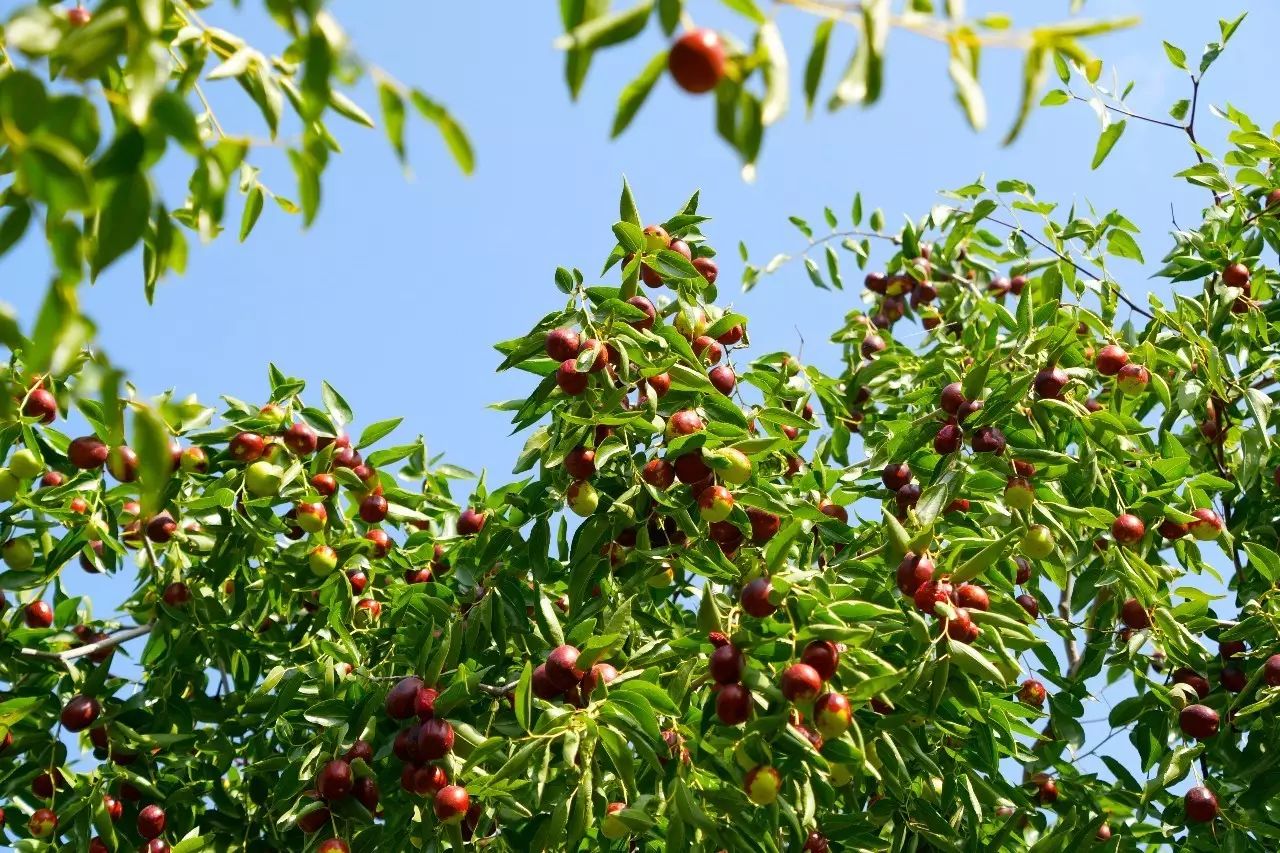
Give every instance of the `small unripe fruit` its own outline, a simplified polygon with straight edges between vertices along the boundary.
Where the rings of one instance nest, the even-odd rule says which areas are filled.
[[[838,737],[848,730],[852,723],[852,708],[850,702],[842,693],[825,693],[817,699],[814,706],[814,719],[819,732],[827,739]]]
[[[1223,529],[1223,522],[1221,518],[1214,510],[1207,508],[1195,509],[1191,514],[1196,519],[1188,525],[1192,536],[1198,540],[1205,541],[1213,540],[1219,537]]]
[[[1043,706],[1047,697],[1047,692],[1045,687],[1040,681],[1033,679],[1029,679],[1024,681],[1019,690],[1018,697],[1023,703],[1038,708]]]
[[[754,768],[746,774],[744,782],[744,789],[749,799],[756,805],[769,805],[776,801],[782,785],[781,775],[774,767],[763,765]]]
[[[566,492],[566,501],[572,512],[581,517],[587,517],[594,513],[599,503],[599,493],[589,482],[579,481],[570,485]]]
[[[1034,559],[1040,559],[1048,556],[1054,551],[1054,540],[1051,532],[1047,526],[1036,524],[1029,526],[1020,543],[1020,548],[1024,554]]]
[[[8,567],[16,571],[25,571],[33,567],[36,561],[36,551],[31,539],[27,537],[17,537],[7,541],[0,548],[0,557]]]
[[[1126,394],[1133,395],[1141,393],[1145,390],[1150,378],[1149,371],[1143,366],[1131,363],[1125,365],[1118,371],[1116,379],[1118,388]]]
[[[296,524],[306,532],[316,533],[324,529],[327,523],[327,511],[323,504],[313,503],[300,503],[296,509]]]
[[[1007,482],[1004,494],[1005,503],[1011,508],[1026,511],[1032,507],[1035,499],[1034,490],[1027,479],[1020,477],[1010,477]]]
[[[244,480],[246,490],[254,497],[259,498],[274,497],[278,494],[283,483],[285,471],[279,466],[265,460],[259,460],[252,463],[246,470]]]
[[[332,547],[325,545],[319,545],[308,554],[308,565],[313,573],[320,576],[328,575],[337,569],[339,560],[337,553]]]

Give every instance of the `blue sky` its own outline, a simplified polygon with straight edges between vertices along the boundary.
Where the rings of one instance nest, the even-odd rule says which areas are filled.
[[[1206,193],[1167,177],[1191,161],[1185,140],[1175,131],[1134,122],[1102,169],[1088,170],[1099,123],[1084,104],[1037,111],[1013,148],[999,147],[1021,82],[1017,57],[994,53],[985,58],[982,77],[993,117],[988,133],[972,134],[953,103],[943,47],[902,32],[891,36],[881,104],[803,120],[798,84],[814,20],[794,12],[781,15],[796,87],[792,113],[769,132],[754,184],[741,181],[734,155],[712,135],[711,102],[681,94],[664,79],[624,138],[607,139],[617,92],[662,45],[656,27],[639,41],[599,54],[579,104],[570,104],[553,42],[560,22],[552,1],[492,4],[342,1],[333,5],[362,55],[448,104],[472,136],[479,164],[474,178],[459,175],[430,128],[411,124],[412,180],[406,180],[380,132],[334,124],[346,151],[329,168],[320,218],[310,231],[269,205],[247,245],[229,233],[209,247],[193,247],[188,275],[162,283],[152,308],[144,301],[136,257],[119,264],[84,294],[84,309],[100,324],[99,342],[146,395],[171,387],[213,403],[221,392],[255,401],[265,397],[267,362],[314,383],[327,378],[353,404],[361,424],[403,414],[405,435],[422,432],[432,450],[503,481],[524,436],[510,437],[507,417],[484,406],[528,392],[527,377],[497,374],[492,342],[517,335],[563,300],[551,283],[556,266],[579,266],[591,276],[611,248],[621,176],[628,176],[646,219],[664,219],[695,189],[701,189],[709,239],[722,251],[721,297],[749,315],[755,350],[795,349],[804,338],[806,360],[836,371],[838,352],[826,339],[857,296],[813,290],[799,264],[741,296],[735,245],[744,239],[757,261],[803,249],[803,239],[785,220],[792,213],[819,222],[824,204],[845,215],[855,189],[892,222],[927,211],[939,189],[964,185],[979,175],[1025,178],[1048,200],[1120,209],[1142,228],[1147,258],[1163,255],[1172,205],[1181,222],[1194,222]],[[1136,111],[1160,117],[1188,86],[1166,61],[1159,42],[1172,41],[1197,58],[1202,44],[1218,37],[1217,19],[1248,9],[1251,14],[1202,88],[1201,140],[1214,147],[1225,131],[1205,107],[1230,102],[1269,127],[1280,93],[1255,81],[1280,23],[1280,5],[1262,3],[1089,2],[1092,16],[1144,15],[1141,27],[1089,43],[1123,79],[1137,81],[1129,103]],[[43,243],[35,232],[3,266],[1,295],[30,319],[49,275]],[[263,137],[262,124],[231,83],[212,83],[222,126]],[[254,152],[268,186],[297,197],[278,150]],[[250,13],[220,22],[265,47],[276,46],[273,31]],[[690,3],[695,18],[746,35],[747,27],[710,0]],[[853,46],[850,34],[837,33],[827,74],[833,77]],[[1135,269],[1125,285],[1138,299],[1151,284]],[[1067,2],[1042,3],[1044,20],[1065,15]],[[970,3],[979,13],[1028,3]],[[171,206],[180,201],[181,181],[166,187]]]

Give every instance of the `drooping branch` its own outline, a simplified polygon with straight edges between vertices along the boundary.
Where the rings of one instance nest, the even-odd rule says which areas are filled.
[[[136,626],[116,632],[100,640],[60,652],[50,652],[36,649],[24,648],[20,651],[21,655],[63,662],[84,656],[93,654],[101,650],[113,648],[129,641],[148,634],[154,629],[154,622]]]

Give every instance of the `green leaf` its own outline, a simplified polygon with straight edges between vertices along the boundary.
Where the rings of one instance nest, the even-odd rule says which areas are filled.
[[[169,430],[162,417],[150,407],[140,406],[135,409],[133,419],[134,428],[132,446],[138,457],[138,480],[140,487],[140,500],[144,517],[151,516],[163,507],[163,496],[172,471],[172,461]]]
[[[443,106],[433,100],[420,90],[414,89],[411,93],[411,101],[422,116],[435,125],[457,165],[465,175],[474,174],[475,164],[474,152],[470,141],[463,129]]]
[[[386,136],[401,163],[406,161],[406,148],[404,139],[406,120],[406,110],[403,96],[396,86],[384,80],[380,80],[378,84],[379,100]]]
[[[777,25],[771,22],[760,23],[758,34],[758,46],[764,57],[762,72],[764,80],[764,96],[761,103],[761,121],[764,126],[772,125],[786,112],[789,98],[789,64],[784,43]]]
[[[979,131],[985,128],[987,121],[987,107],[982,89],[973,71],[967,63],[957,56],[953,56],[947,69],[955,86],[956,96],[972,129]]]
[[[248,237],[255,225],[262,211],[264,202],[264,191],[260,184],[255,183],[247,195],[242,216],[239,239],[242,243]]]
[[[1128,232],[1115,228],[1108,233],[1107,253],[1112,255],[1136,261],[1140,263],[1144,260],[1140,248],[1132,235]]]
[[[831,19],[824,19],[818,23],[815,29],[811,48],[806,64],[804,79],[804,87],[806,111],[811,114],[825,66],[830,38],[835,22]]]
[[[1097,142],[1094,155],[1091,164],[1091,169],[1097,169],[1107,157],[1110,152],[1125,130],[1126,122],[1122,120],[1108,125],[1102,132]]]
[[[397,428],[402,421],[402,416],[373,423],[363,430],[357,444],[357,449],[364,449],[388,435]]]
[[[340,431],[345,425],[351,423],[353,416],[350,406],[340,394],[326,381],[322,383],[322,398],[327,411],[336,428]]]
[[[667,51],[663,50],[653,57],[637,77],[628,83],[621,91],[611,131],[611,137],[616,138],[627,128],[649,95],[665,69],[667,62]]]
[[[639,34],[645,27],[653,7],[653,0],[644,0],[628,9],[603,15],[587,20],[556,40],[553,45],[560,50],[578,49],[583,50],[594,50],[629,40]]]
[[[1034,106],[1036,94],[1042,85],[1047,72],[1046,65],[1047,56],[1044,47],[1037,44],[1029,49],[1023,64],[1022,83],[1020,102],[1014,123],[1002,142],[1006,146],[1015,141],[1020,134]]]
[[[1181,70],[1187,70],[1186,59],[1186,53],[1181,49],[1166,41],[1162,42],[1165,53],[1167,57],[1173,66]]]

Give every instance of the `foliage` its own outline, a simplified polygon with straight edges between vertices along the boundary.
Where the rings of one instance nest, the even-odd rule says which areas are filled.
[[[1098,84],[1090,63],[1069,60],[1063,86],[1084,79],[1102,112],[1169,126],[1187,138],[1197,161],[1179,176],[1209,190],[1201,224],[1177,229],[1155,272],[1175,285],[1173,300],[1134,301],[1120,282],[1146,261],[1137,228],[1119,212],[1062,210],[1022,180],[975,181],[893,231],[856,196],[846,218],[826,210],[827,236],[795,216],[813,283],[843,289],[849,254],[867,274],[865,301],[834,332],[845,362],[833,376],[780,351],[749,355],[749,317],[717,305],[720,257],[704,237],[697,194],[659,225],[647,226],[624,183],[612,249],[597,277],[570,266],[554,271],[561,302],[522,334],[497,345],[499,368],[528,375],[528,394],[499,406],[528,441],[501,486],[435,457],[393,417],[360,428],[342,394],[325,383],[316,395],[273,364],[263,402],[140,396],[89,344],[95,329],[76,309],[76,275],[59,276],[33,322],[0,317],[0,339],[10,352],[0,396],[0,580],[7,615],[0,636],[0,824],[19,850],[162,850],[614,849],[778,850],[1273,849],[1280,833],[1277,705],[1280,701],[1280,453],[1275,446],[1277,275],[1261,254],[1280,249],[1280,193],[1271,177],[1280,146],[1245,115],[1228,108],[1231,150],[1219,158],[1195,142],[1197,71],[1190,104],[1169,123],[1137,115]],[[133,586],[117,613],[95,615],[73,564]],[[1093,740],[1080,722],[1113,685],[1126,695],[1109,707],[1110,735]],[[1131,767],[1108,755],[1107,740],[1125,735],[1139,758]],[[789,262],[783,254],[743,274],[747,287]],[[1228,565],[1227,600],[1210,592],[1216,565]],[[74,417],[92,433],[73,438],[61,419]],[[1104,128],[1099,163],[1120,137]],[[1211,63],[1239,20],[1204,54]],[[1098,754],[1107,773],[1080,765]]]
[[[406,101],[437,127],[461,169],[471,172],[474,158],[465,134],[445,109],[418,89],[410,90],[357,56],[338,22],[319,3],[274,0],[263,5],[287,42],[280,54],[266,54],[233,33],[202,19],[210,0],[112,0],[91,13],[79,6],[63,11],[48,1],[21,6],[5,21],[0,43],[0,173],[6,176],[0,225],[0,257],[10,250],[33,222],[44,222],[58,283],[76,283],[87,273],[92,279],[139,244],[143,246],[143,274],[149,300],[160,277],[185,269],[189,231],[207,243],[226,229],[228,198],[233,189],[245,198],[237,231],[241,242],[251,233],[268,198],[309,225],[319,209],[323,171],[340,146],[328,123],[333,115],[372,128],[375,121],[347,94],[367,75],[375,79],[386,133],[397,155],[404,161]],[[261,112],[266,137],[222,127],[204,89],[236,84]],[[295,175],[296,195],[288,197],[271,190],[251,160],[254,147],[283,145]],[[184,201],[166,200],[153,171],[168,148],[188,156],[191,172]]]

